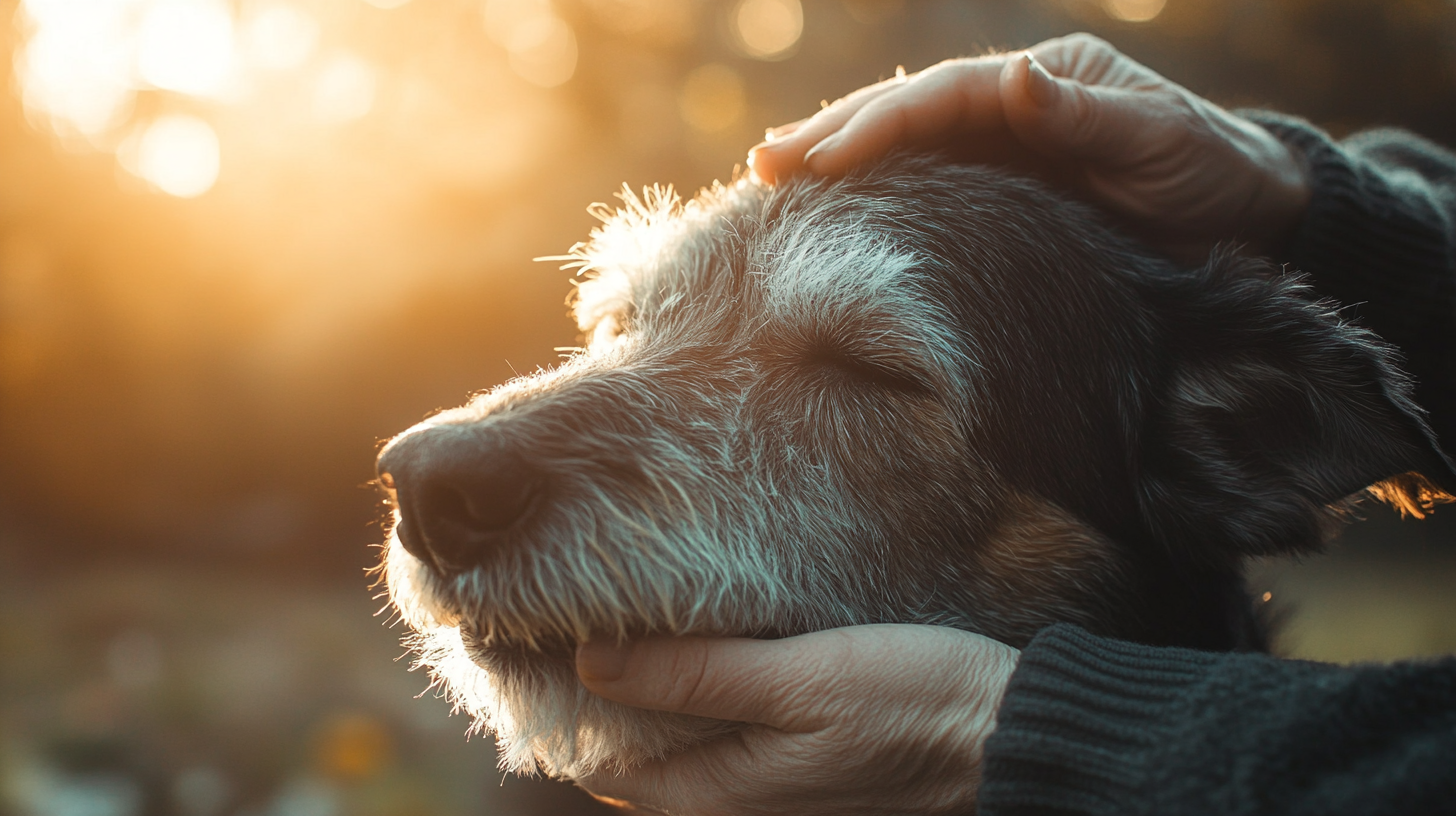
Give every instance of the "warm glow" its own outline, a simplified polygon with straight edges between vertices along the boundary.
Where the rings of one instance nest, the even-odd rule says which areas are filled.
[[[376,82],[374,69],[361,58],[348,54],[333,57],[323,68],[317,80],[314,93],[313,112],[318,119],[325,122],[338,123],[360,118],[369,113],[374,103]]]
[[[599,23],[610,29],[652,42],[663,44],[682,44],[689,40],[693,33],[694,4],[671,0],[585,0],[585,4]]]
[[[574,75],[578,57],[578,48],[574,32],[566,22],[558,17],[552,15],[535,17],[516,26],[507,45],[510,67],[518,76],[536,85],[549,88],[563,84]]]
[[[200,195],[210,189],[217,179],[220,163],[220,152],[218,140],[212,128],[205,122],[195,117],[182,115],[171,115],[160,118],[147,128],[135,146],[134,172],[162,191],[174,196],[188,198]]]
[[[400,7],[408,3],[411,0],[364,0],[370,5],[382,9],[392,9]]]
[[[315,20],[293,6],[280,3],[257,8],[244,23],[243,39],[249,61],[261,67],[272,70],[287,70],[302,65],[313,53],[319,37],[319,26]]]
[[[499,44],[508,47],[516,37],[518,30],[545,18],[555,17],[549,0],[486,0],[483,7],[485,29],[488,35]]]
[[[741,0],[733,12],[732,21],[740,45],[749,56],[767,60],[781,59],[791,55],[792,50],[799,40],[803,29],[803,12],[799,0]]]
[[[46,117],[59,135],[79,134],[89,138],[99,137],[122,123],[130,113],[133,95],[130,83],[133,55],[126,28],[137,4],[128,0],[82,3],[71,0],[29,0],[23,4],[20,20],[32,33],[24,49],[16,56],[16,69],[24,105],[29,113]]]
[[[843,4],[846,10],[857,22],[868,25],[879,24],[902,13],[904,8],[904,0],[844,0]]]
[[[1147,22],[1157,17],[1163,10],[1168,0],[1102,0],[1102,4],[1106,13],[1115,19],[1130,22]]]
[[[746,108],[746,94],[743,81],[731,68],[720,64],[707,64],[696,69],[687,76],[680,99],[680,110],[685,121],[697,130],[710,133],[724,130],[736,124],[743,118]]]
[[[137,34],[137,68],[141,77],[155,87],[196,95],[214,95],[222,89],[232,65],[233,23],[229,6],[219,0],[159,0],[146,11]]]

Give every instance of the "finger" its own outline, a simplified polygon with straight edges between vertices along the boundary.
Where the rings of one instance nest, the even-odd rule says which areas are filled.
[[[822,140],[836,131],[867,103],[906,81],[904,76],[894,78],[862,88],[835,102],[806,120],[802,120],[788,133],[776,134],[750,150],[748,162],[755,175],[765,182],[772,183],[802,169],[804,155]]]
[[[771,142],[775,140],[784,138],[791,135],[802,127],[809,121],[808,117],[787,124],[772,128],[768,128],[765,133],[765,142]]]
[[[829,175],[841,174],[857,164],[882,156],[899,146],[921,146],[965,139],[1001,129],[1004,125],[999,93],[999,78],[1004,57],[992,57],[943,63],[918,74],[902,85],[862,105],[837,132],[821,141],[805,158],[805,164],[812,172]]]
[[[1078,33],[1042,42],[1026,50],[1051,73],[1057,77],[1075,80],[1084,84],[1128,88],[1159,85],[1167,82],[1160,75],[1123,54],[1105,40],[1087,33]]]
[[[599,641],[580,645],[575,660],[582,683],[593,693],[631,706],[741,722],[760,723],[788,731],[810,728],[816,701],[838,680],[835,672],[823,672],[826,665],[844,665],[842,638],[823,633],[776,640],[690,637],[651,638],[620,645]]]
[[[1039,58],[1027,53],[1006,63],[1000,74],[1000,96],[1007,124],[1021,141],[1047,156],[1070,158],[1094,164],[1117,166],[1139,153],[1142,142],[1158,138],[1156,133],[1165,120],[1169,95],[1158,90],[1140,90],[1087,84],[1077,80],[1055,76],[1042,65]]]

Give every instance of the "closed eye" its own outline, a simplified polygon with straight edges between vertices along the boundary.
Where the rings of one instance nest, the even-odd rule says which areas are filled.
[[[855,383],[916,396],[933,396],[934,392],[929,379],[923,372],[901,363],[871,356],[855,354],[833,349],[817,349],[810,352],[806,361],[810,365],[832,372]]]

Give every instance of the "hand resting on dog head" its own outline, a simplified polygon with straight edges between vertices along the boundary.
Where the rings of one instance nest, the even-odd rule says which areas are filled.
[[[593,693],[634,706],[752,722],[750,729],[623,774],[595,776],[578,781],[598,795],[645,804],[673,814],[968,812],[974,809],[981,751],[1020,653],[976,634],[907,626],[879,626],[816,633],[775,643],[737,640],[660,639],[619,646],[589,643],[578,652],[578,674]],[[1086,34],[1047,41],[1023,52],[954,60],[858,90],[805,120],[775,129],[749,154],[753,173],[768,184],[802,171],[834,176],[901,147],[949,148],[959,156],[1032,170],[1109,209],[1157,245],[1176,254],[1196,254],[1231,238],[1269,249],[1297,225],[1311,197],[1303,161],[1265,130],[1192,94]]]
[[[768,139],[749,152],[754,174],[767,183],[805,169],[815,174],[838,175],[859,164],[907,146],[946,150],[970,161],[1019,166],[1069,188],[1116,214],[1153,243],[1179,255],[1205,253],[1216,242],[1235,239],[1266,250],[1297,224],[1309,200],[1307,173],[1300,160],[1270,133],[1165,79],[1092,35],[1078,34],[1050,40],[1023,51],[949,61],[855,91],[806,120],[770,130]]]

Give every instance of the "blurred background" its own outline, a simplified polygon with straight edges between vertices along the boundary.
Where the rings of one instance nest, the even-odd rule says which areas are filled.
[[[565,308],[568,274],[531,258],[562,252],[593,226],[585,208],[626,184],[670,183],[687,192],[730,175],[765,127],[797,119],[855,87],[952,56],[1023,46],[1075,29],[1091,30],[1189,88],[1227,104],[1270,106],[1304,115],[1340,134],[1373,124],[1403,126],[1456,145],[1456,2],[1449,0],[7,0],[0,2],[0,71],[7,75],[0,107],[0,814],[60,816],[296,816],[592,813],[598,807],[565,785],[500,777],[489,738],[471,738],[413,672],[362,573],[377,557],[379,500],[368,486],[378,442],[442,406],[556,359],[554,348],[576,342]],[[1287,619],[1280,648],[1289,654],[1344,661],[1456,652],[1456,509],[1421,523],[1375,514],[1327,558],[1262,565],[1255,583]]]

